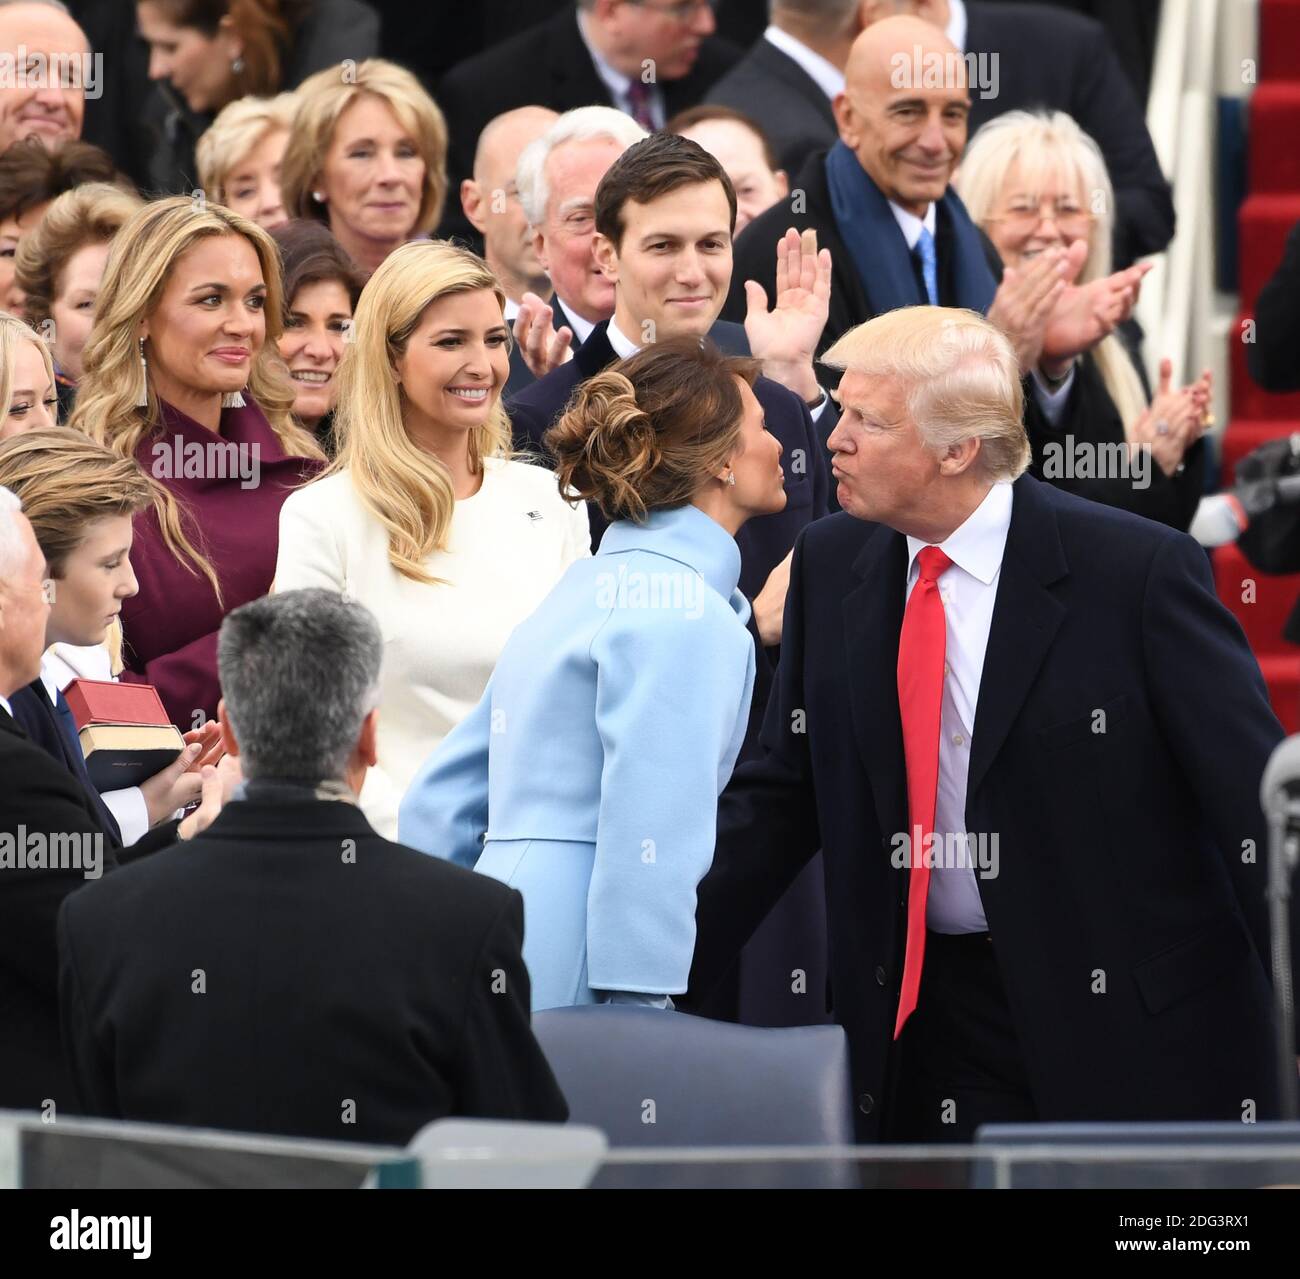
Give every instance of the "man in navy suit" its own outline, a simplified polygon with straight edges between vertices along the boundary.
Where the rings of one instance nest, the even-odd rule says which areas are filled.
[[[1160,524],[1062,493],[1023,474],[1029,459],[1016,358],[1009,341],[988,321],[957,309],[918,307],[895,310],[849,332],[825,357],[845,371],[837,393],[843,412],[829,442],[842,512],[809,526],[795,546],[778,673],[763,729],[764,758],[737,769],[721,801],[716,859],[700,890],[693,989],[707,988],[769,904],[819,846],[824,853],[835,1014],[849,1035],[859,1136],[864,1140],[964,1141],[988,1121],[1253,1120],[1276,1108],[1260,776],[1282,733],[1239,625],[1217,599],[1204,554],[1189,537]]]
[[[796,235],[781,244],[782,270],[776,305],[770,312],[760,291],[754,291],[746,327],[716,322],[731,281],[731,236],[736,214],[735,192],[719,163],[696,143],[676,135],[655,135],[627,149],[605,175],[596,193],[594,256],[614,292],[614,318],[593,328],[574,358],[516,396],[508,405],[518,447],[544,453],[543,435],[559,417],[575,385],[653,340],[688,333],[711,337],[723,350],[761,357],[765,373],[754,389],[765,410],[768,430],[782,439],[787,498],[785,511],[750,521],[737,538],[742,554],[741,588],[755,603],[756,622],[766,644],[778,643],[786,558],[801,527],[827,512],[827,475],[824,452],[817,433],[818,419],[833,419],[835,410],[813,376],[812,353],[825,320],[831,267],[828,254],[817,255],[811,236],[806,245]],[[604,521],[593,516],[593,544],[604,532]],[[775,570],[771,591],[763,592]]]

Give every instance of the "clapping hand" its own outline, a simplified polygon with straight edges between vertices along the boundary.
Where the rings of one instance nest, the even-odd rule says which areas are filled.
[[[1212,373],[1206,368],[1196,383],[1180,388],[1172,387],[1172,362],[1165,358],[1160,365],[1158,389],[1151,404],[1135,422],[1131,431],[1131,443],[1150,446],[1153,456],[1166,475],[1173,475],[1182,461],[1186,451],[1205,432],[1208,405],[1212,388]]]
[[[529,292],[524,295],[513,325],[514,339],[529,370],[539,379],[572,358],[573,331],[565,325],[556,331],[553,326],[553,308],[536,294]]]
[[[1005,333],[1015,349],[1021,374],[1025,375],[1038,363],[1043,347],[1047,324],[1066,289],[1069,281],[1082,265],[1087,247],[1077,250],[1072,245],[1070,250],[1052,249],[1039,254],[1018,266],[1007,268],[986,317]]]

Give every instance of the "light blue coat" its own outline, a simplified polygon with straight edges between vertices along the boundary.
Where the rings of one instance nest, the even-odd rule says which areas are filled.
[[[526,926],[524,954],[533,980],[533,1008],[599,1001],[603,992],[628,991],[673,995],[685,991],[694,948],[696,888],[712,862],[718,797],[729,778],[746,729],[755,665],[747,600],[736,590],[741,558],[733,537],[696,507],[654,512],[642,526],[625,520],[609,526],[596,556],[572,564],[537,610],[513,631],[479,703],[426,761],[404,797],[399,816],[400,841],[502,879],[524,894]]]

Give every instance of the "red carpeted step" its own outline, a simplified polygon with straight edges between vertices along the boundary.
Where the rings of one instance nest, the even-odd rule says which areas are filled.
[[[1260,76],[1261,82],[1281,79],[1300,80],[1300,0],[1262,0],[1259,9],[1259,24]]]
[[[1259,290],[1274,272],[1281,260],[1286,237],[1293,225],[1300,220],[1300,191],[1292,194],[1251,194],[1243,201],[1238,214],[1239,240],[1239,284],[1241,292],[1240,304],[1243,311],[1253,310]]]
[[[1300,81],[1271,81],[1259,84],[1252,94],[1249,105],[1248,178],[1250,192],[1257,194],[1293,193],[1300,189],[1300,148],[1294,144],[1300,134]]]
[[[1300,392],[1278,394],[1265,391],[1256,384],[1249,374],[1246,359],[1246,345],[1243,339],[1243,326],[1251,317],[1246,314],[1240,314],[1229,339],[1231,394],[1231,420],[1248,419],[1258,422],[1276,421],[1280,428],[1299,429],[1294,424],[1300,421]],[[1222,399],[1222,388],[1216,388],[1215,412],[1221,414],[1224,410]]]
[[[1282,639],[1282,630],[1300,594],[1300,574],[1276,575],[1265,574],[1251,566],[1234,544],[1215,550],[1213,557],[1216,588],[1219,597],[1240,622],[1257,657],[1271,653],[1284,653],[1294,648]]]
[[[1300,649],[1293,653],[1260,657],[1259,662],[1268,690],[1273,709],[1288,735],[1300,731]]]

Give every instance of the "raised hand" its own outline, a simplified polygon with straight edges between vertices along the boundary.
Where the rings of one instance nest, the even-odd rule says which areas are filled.
[[[553,308],[536,294],[529,292],[524,295],[513,325],[514,339],[529,370],[539,379],[572,358],[573,331],[566,325],[555,331],[553,325]]]
[[[744,324],[752,354],[763,362],[764,375],[788,387],[807,402],[820,396],[812,362],[828,317],[833,263],[828,249],[818,250],[815,230],[800,232],[790,227],[778,243],[774,306],[769,311],[766,291],[755,281],[745,281],[747,312]]]
[[[1198,381],[1190,386],[1175,388],[1172,384],[1172,363],[1168,358],[1161,360],[1157,390],[1150,406],[1136,420],[1129,433],[1131,443],[1149,446],[1153,457],[1166,475],[1174,475],[1187,450],[1205,431],[1205,407],[1208,403],[1211,375],[1207,368]]]

